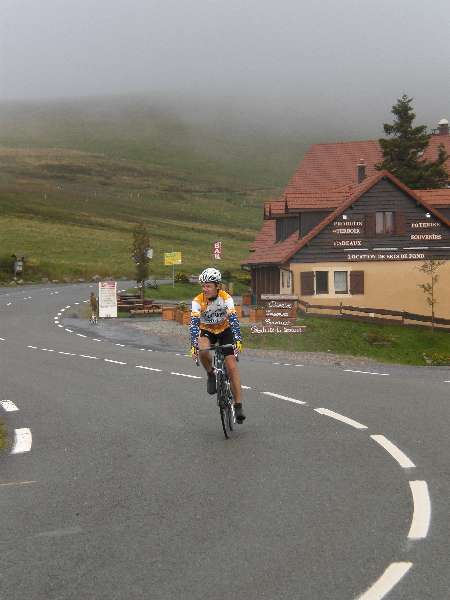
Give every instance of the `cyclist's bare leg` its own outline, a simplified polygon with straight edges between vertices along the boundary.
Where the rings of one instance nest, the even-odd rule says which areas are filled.
[[[228,375],[230,380],[231,389],[235,403],[241,403],[242,401],[241,397],[242,395],[240,376],[240,373],[238,368],[236,359],[234,355],[229,355],[225,357],[225,362],[227,370]]]
[[[202,350],[209,350],[210,346],[210,341],[207,337],[203,336],[198,338],[199,352],[199,358],[201,363],[207,372],[212,372],[213,368],[211,353],[209,352],[202,352]]]

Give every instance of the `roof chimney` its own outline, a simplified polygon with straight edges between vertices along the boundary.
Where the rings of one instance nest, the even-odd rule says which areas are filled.
[[[449,121],[444,118],[439,121],[438,126],[438,131],[439,135],[448,135],[449,133]]]
[[[357,183],[360,184],[366,177],[366,168],[365,159],[361,158],[357,166]]]

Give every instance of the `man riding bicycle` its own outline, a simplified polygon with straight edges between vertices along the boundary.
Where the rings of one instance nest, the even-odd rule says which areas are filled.
[[[246,418],[242,406],[242,395],[239,370],[237,366],[236,354],[242,351],[242,339],[239,322],[235,311],[233,298],[226,292],[221,289],[221,272],[214,268],[207,268],[199,275],[199,281],[202,287],[202,292],[193,299],[192,305],[190,329],[191,345],[191,355],[196,361],[198,356],[207,373],[207,393],[216,394],[216,380],[209,348],[217,343],[220,345],[233,344],[235,349],[224,347],[225,363],[231,386],[234,402],[236,421],[241,424]]]

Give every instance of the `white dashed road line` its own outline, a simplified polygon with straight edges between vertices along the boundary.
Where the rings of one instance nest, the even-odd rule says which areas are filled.
[[[202,377],[200,376],[187,374],[175,372],[171,372],[170,374],[172,375],[184,377],[195,379],[202,379]]]
[[[342,422],[353,427],[357,429],[367,429],[367,426],[364,425],[339,413],[323,408],[317,408],[313,409],[318,413],[332,418]]]
[[[73,331],[73,330],[66,328],[65,327],[65,331],[66,331],[70,333],[74,332]]]
[[[27,452],[31,450],[32,442],[32,437],[31,432],[29,428],[22,428],[20,429],[15,429],[14,436],[14,442],[13,447],[10,453],[15,454]]]
[[[284,396],[276,393],[264,391],[262,394],[270,396],[287,401],[297,404],[302,405],[306,405],[307,403],[306,402],[291,398],[291,397]]]
[[[370,437],[385,449],[399,464],[403,468],[414,468],[415,464],[394,444],[390,441],[383,435],[371,435]]]
[[[85,334],[77,333],[76,335],[80,337],[86,338],[87,336]]]
[[[27,348],[34,349],[39,349],[37,347],[30,345],[28,345]]]
[[[110,359],[104,358],[103,360],[106,362],[116,364],[122,365],[126,365],[128,363],[124,362],[118,361]]]
[[[397,562],[391,564],[382,575],[363,595],[359,596],[358,600],[380,600],[388,594],[410,569],[413,563],[409,562]]]
[[[76,356],[76,354],[74,353],[59,351],[58,354],[72,356]]]
[[[97,357],[88,355],[80,354],[79,356],[84,358],[91,359],[99,360],[99,358]]]
[[[357,370],[347,369],[343,369],[344,372],[349,372],[362,374],[366,374],[382,376],[387,376],[391,375],[389,373],[385,373],[373,372]]]
[[[158,372],[162,372],[162,370],[161,369],[149,367],[140,365],[136,365],[136,368],[147,370]]]
[[[413,516],[408,538],[414,540],[423,539],[427,536],[431,518],[431,504],[427,485],[426,481],[411,481],[409,482],[413,498],[414,508]]]
[[[12,412],[17,411],[19,410],[17,406],[10,400],[9,399],[5,399],[5,400],[0,401],[0,404],[2,407],[6,412]]]

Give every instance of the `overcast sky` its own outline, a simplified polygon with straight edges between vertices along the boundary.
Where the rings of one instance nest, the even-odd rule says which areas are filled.
[[[304,120],[309,118],[342,121],[385,120],[393,103],[404,92],[415,98],[414,106],[420,121],[432,126],[442,117],[450,118],[450,12],[447,0],[301,0],[0,0],[0,100],[53,98],[146,92],[219,98],[237,106],[254,106],[282,122],[289,118]]]

